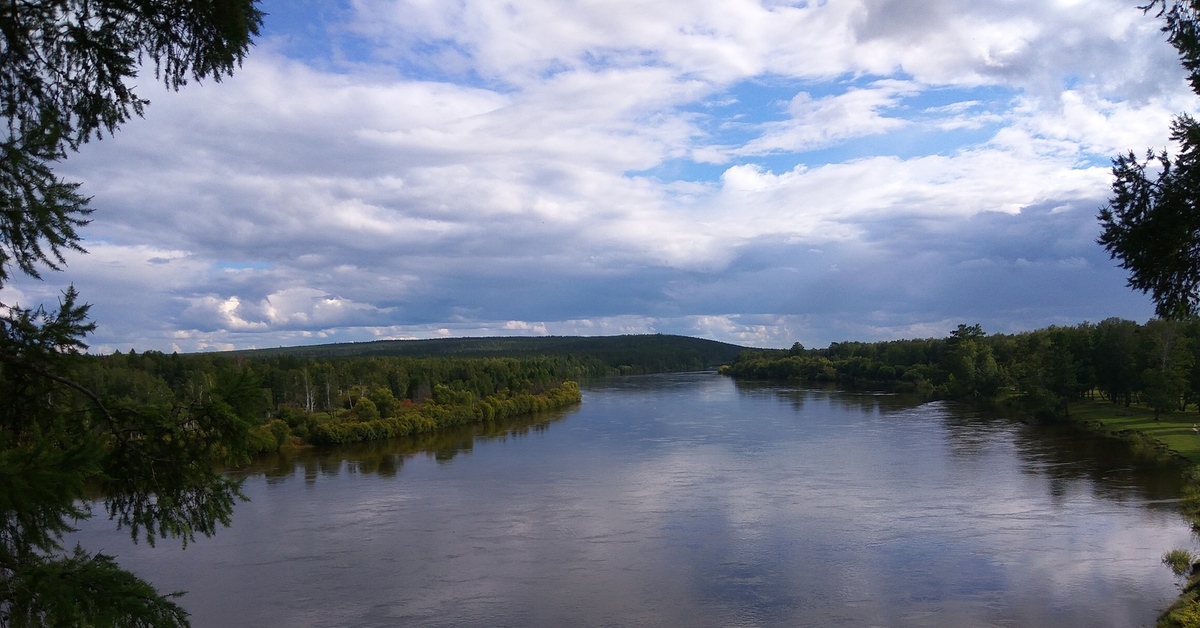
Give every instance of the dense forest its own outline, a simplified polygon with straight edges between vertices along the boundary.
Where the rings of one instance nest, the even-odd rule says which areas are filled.
[[[246,350],[230,353],[246,357],[287,356],[306,358],[359,357],[495,357],[514,358],[552,355],[585,358],[595,374],[607,374],[613,371],[623,374],[634,374],[707,369],[731,363],[746,347],[716,341],[668,334],[629,335],[585,337],[512,337],[456,338],[416,340],[391,340]]]
[[[1098,397],[1121,405],[1142,404],[1159,413],[1182,410],[1200,401],[1200,318],[1183,321],[1153,320],[1143,325],[1128,320],[1112,319],[1014,334],[985,334],[980,326],[961,325],[946,338],[834,343],[823,349],[751,350],[723,343],[676,336],[655,335],[594,338],[498,338],[391,341],[205,354],[119,353],[107,356],[80,356],[73,379],[110,406],[182,416],[229,416],[229,424],[244,426],[246,451],[259,452],[305,444],[339,444],[430,432],[452,426],[504,418],[576,403],[582,398],[575,381],[608,375],[701,369],[725,362],[721,372],[737,378],[782,379],[911,392],[934,398],[990,400],[1003,399],[1036,416],[1068,415],[1072,401]],[[75,399],[81,412],[87,412],[87,400]]]
[[[285,356],[255,358],[210,354],[130,353],[80,359],[74,379],[93,392],[109,406],[132,407],[184,416],[203,407],[207,415],[217,413],[243,425],[246,432],[245,446],[249,452],[272,451],[288,445],[345,443],[428,432],[442,428],[561,407],[580,401],[580,393],[574,379],[607,372],[593,361],[565,357],[495,358],[358,358],[307,359]]]
[[[1152,320],[1144,324],[1113,318],[1101,322],[1049,328],[1016,334],[985,334],[980,325],[960,325],[948,337],[867,343],[857,342],[834,343],[824,349],[806,349],[798,344],[785,351],[745,351],[721,372],[737,378],[786,379],[913,392],[935,398],[1008,400],[1024,410],[1039,416],[1069,415],[1071,402],[1097,397],[1126,406],[1136,402],[1150,407],[1157,413],[1179,411],[1200,400],[1200,318],[1182,321]]]
[[[701,369],[732,360],[744,347],[678,336],[647,335],[599,338],[504,338],[395,341],[281,349],[185,355],[130,351],[106,356],[79,356],[71,379],[96,396],[91,400],[65,395],[60,403],[73,405],[79,413],[91,412],[89,401],[102,400],[102,406],[138,414],[168,414],[177,418],[173,425],[187,425],[190,417],[223,417],[228,429],[244,432],[243,445],[249,454],[308,444],[340,444],[427,433],[454,426],[496,420],[570,405],[581,401],[577,380],[621,374]]]

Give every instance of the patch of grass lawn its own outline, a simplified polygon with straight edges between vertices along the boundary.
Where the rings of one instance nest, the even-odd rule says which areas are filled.
[[[1200,425],[1200,414],[1190,411],[1161,414],[1156,421],[1152,409],[1135,405],[1128,407],[1099,401],[1072,403],[1070,420],[1084,422],[1103,431],[1116,434],[1140,433],[1161,443],[1171,450],[1186,458],[1194,464],[1200,463]]]

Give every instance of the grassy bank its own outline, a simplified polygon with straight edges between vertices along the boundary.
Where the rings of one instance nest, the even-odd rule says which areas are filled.
[[[1126,407],[1105,402],[1096,401],[1071,404],[1069,420],[1106,435],[1138,441],[1154,447],[1163,455],[1177,459],[1188,466],[1200,464],[1200,434],[1192,428],[1200,429],[1200,415],[1192,412],[1161,414],[1157,420],[1152,409],[1136,405]]]

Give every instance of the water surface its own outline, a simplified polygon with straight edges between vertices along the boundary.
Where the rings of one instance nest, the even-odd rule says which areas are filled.
[[[926,626],[1149,626],[1178,589],[1159,557],[1169,548],[1191,544],[1186,525],[1174,509],[1180,483],[1172,470],[1138,462],[1123,445],[1064,430],[1049,431],[939,403],[924,404],[897,396],[738,384],[713,374],[684,374],[615,379],[586,388],[580,408],[520,423],[267,460],[246,472],[245,491],[252,501],[237,506],[233,527],[181,549],[165,541],[154,549],[132,544],[105,521],[89,522],[80,535],[88,548],[105,550],[164,590],[188,590],[183,602],[197,626]]]

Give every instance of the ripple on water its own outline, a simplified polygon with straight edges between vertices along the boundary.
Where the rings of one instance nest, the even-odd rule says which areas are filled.
[[[456,435],[433,456],[405,440],[272,461],[247,472],[245,489],[252,501],[238,505],[233,527],[182,550],[131,545],[102,521],[87,522],[77,538],[92,549],[104,549],[163,589],[191,591],[183,600],[197,626],[634,626],[638,625],[745,626],[838,625],[869,626],[1147,626],[1176,592],[1171,574],[1158,563],[1163,551],[1190,542],[1187,527],[1173,509],[1179,486],[1171,471],[1139,464],[1117,446],[1062,431],[1044,431],[942,403],[924,404],[902,397],[764,385],[741,386],[709,373],[619,379],[591,387],[577,410],[489,429],[486,436]]]

